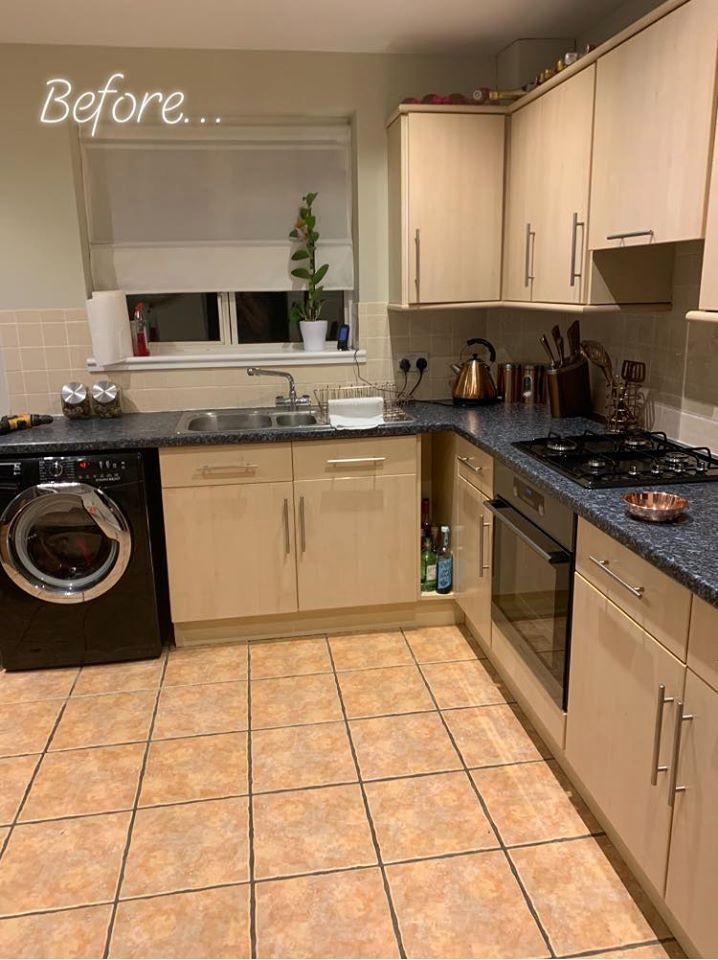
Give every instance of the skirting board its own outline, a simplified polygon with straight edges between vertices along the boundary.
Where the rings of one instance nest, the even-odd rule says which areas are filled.
[[[175,642],[178,647],[308,636],[324,633],[366,632],[428,626],[452,625],[463,621],[463,615],[453,599],[432,599],[432,602],[420,601],[409,604],[294,613],[280,616],[174,624]]]

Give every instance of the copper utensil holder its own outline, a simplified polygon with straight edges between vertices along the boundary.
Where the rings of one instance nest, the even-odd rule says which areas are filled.
[[[548,368],[545,372],[551,416],[555,418],[589,416],[592,412],[592,407],[588,366],[587,360],[583,357],[573,363],[558,367]]]

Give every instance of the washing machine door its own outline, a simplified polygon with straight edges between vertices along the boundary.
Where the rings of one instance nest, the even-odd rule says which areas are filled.
[[[0,518],[0,564],[14,583],[29,594],[50,603],[82,603],[98,597],[110,590],[121,578],[128,566],[132,547],[130,526],[119,507],[104,491],[83,483],[59,482],[37,485],[24,491],[12,500]]]

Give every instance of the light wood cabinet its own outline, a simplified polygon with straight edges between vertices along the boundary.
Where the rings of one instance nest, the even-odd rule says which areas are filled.
[[[699,301],[700,310],[711,311],[718,311],[718,125],[716,125],[713,155],[713,165],[709,191],[706,223],[704,253]]]
[[[400,305],[475,302],[500,299],[505,117],[502,111],[491,113],[490,108],[485,112],[440,112],[402,111],[390,125],[388,133],[389,191],[390,301]]]
[[[297,610],[296,566],[295,562],[292,482],[204,485],[164,488],[163,495],[171,607],[174,623],[279,614]]]
[[[689,670],[687,674],[684,703],[685,714],[693,718],[682,723],[679,757],[677,768],[677,786],[684,788],[675,794],[672,834],[666,889],[666,903],[686,932],[702,957],[718,957],[718,916],[715,909],[718,899],[718,817],[716,813],[716,798],[718,794],[718,693]]]
[[[300,610],[320,610],[346,607],[409,603],[417,600],[419,583],[419,528],[417,479],[415,475],[373,477],[341,477],[323,480],[301,480],[295,482],[295,502],[299,604]]]
[[[566,758],[594,800],[657,889],[663,890],[667,860],[672,811],[668,803],[669,770],[658,772],[652,785],[654,765],[669,767],[676,703],[682,698],[686,669],[683,664],[578,574],[575,583],[566,744]],[[663,697],[674,701],[664,703]]]
[[[691,0],[600,57],[597,63],[589,248],[596,249],[697,239],[704,235],[705,194],[712,137],[718,28],[718,4],[713,0]]]
[[[487,497],[457,469],[455,481],[455,518],[454,555],[456,575],[455,580],[455,596],[468,621],[487,645],[491,645],[491,570],[492,548],[492,516],[485,508]]]
[[[592,137],[595,66],[591,65],[513,114],[510,119],[503,296],[506,300],[576,303],[582,302]]]
[[[688,651],[687,665],[699,676],[718,691],[718,609],[694,595],[692,604]]]

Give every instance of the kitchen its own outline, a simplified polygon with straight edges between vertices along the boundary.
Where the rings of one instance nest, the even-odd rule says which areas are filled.
[[[522,0],[481,10],[466,2],[412,21],[379,3],[309,19],[271,3],[242,20],[219,0],[213,17],[135,7],[136,18],[47,3],[43,17],[7,0],[0,63],[3,207],[0,287],[0,662],[0,956],[281,957],[714,956],[718,947],[715,901],[718,578],[714,544],[718,435],[716,68],[718,12],[710,0],[581,4],[560,0],[539,12]]]

